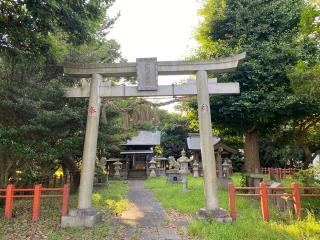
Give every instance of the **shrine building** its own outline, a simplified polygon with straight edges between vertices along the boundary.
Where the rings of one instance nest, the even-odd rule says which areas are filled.
[[[120,172],[121,178],[126,179],[142,179],[146,178],[148,173],[149,163],[154,156],[153,148],[161,143],[161,131],[153,131],[139,130],[137,135],[128,140],[125,144],[122,144],[122,149],[120,153],[121,158],[113,158],[107,160],[107,167],[110,171],[111,178],[114,171],[113,163],[116,161],[120,161],[122,164]]]
[[[215,135],[212,135],[212,145],[214,148],[217,172],[217,173],[219,177],[219,169],[221,173],[222,168],[222,164],[226,159],[229,164],[232,164],[230,159],[231,155],[236,153],[239,152],[235,149],[223,143],[221,138]],[[200,167],[200,172],[202,172],[202,162],[200,144],[200,137],[198,133],[189,133],[187,139],[187,145],[188,149],[191,153],[193,155],[193,159],[197,161],[200,164],[199,169]]]

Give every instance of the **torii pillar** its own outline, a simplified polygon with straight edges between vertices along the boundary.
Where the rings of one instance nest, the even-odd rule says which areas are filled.
[[[81,173],[81,178],[79,192],[78,208],[74,209],[70,209],[68,216],[63,216],[61,222],[63,227],[69,226],[78,227],[86,226],[90,227],[101,221],[101,215],[96,209],[92,208],[91,199],[93,188],[94,171],[96,155],[99,122],[101,97],[137,97],[160,96],[175,96],[198,95],[198,109],[200,133],[200,139],[204,178],[205,208],[198,211],[200,216],[217,218],[224,220],[223,211],[219,209],[217,192],[218,188],[212,134],[212,129],[209,98],[209,94],[236,94],[240,92],[238,83],[217,83],[216,79],[208,79],[207,74],[212,73],[230,72],[235,70],[239,62],[245,58],[245,53],[231,57],[209,61],[179,61],[157,62],[156,58],[139,58],[136,63],[102,64],[68,64],[64,65],[64,72],[69,75],[80,78],[93,78],[89,86],[85,84],[80,88],[72,88],[66,89],[66,97],[85,97],[89,98],[89,102],[86,132]],[[158,86],[157,75],[189,75],[195,73],[197,77],[196,84],[192,81],[182,85],[168,85]],[[102,82],[103,77],[132,77],[136,76],[138,81],[138,86],[113,86],[108,82]]]

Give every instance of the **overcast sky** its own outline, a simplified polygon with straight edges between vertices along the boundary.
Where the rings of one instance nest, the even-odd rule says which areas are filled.
[[[183,60],[185,56],[189,55],[191,51],[197,44],[193,37],[194,32],[199,23],[200,19],[198,15],[198,10],[200,7],[200,0],[116,0],[114,4],[108,13],[109,15],[114,16],[120,11],[120,16],[112,28],[108,37],[115,39],[121,46],[122,56],[131,62],[135,62],[136,58],[153,57],[157,57],[158,61]],[[158,79],[160,85],[175,83],[190,77],[188,76],[159,76]],[[161,107],[169,111],[175,111],[174,106],[177,104],[172,104]],[[162,98],[161,102],[166,100]]]
[[[117,0],[108,13],[114,15],[120,11],[120,16],[110,33],[108,38],[114,38],[121,46],[122,55],[131,62],[134,62],[136,58],[147,57],[157,57],[158,60],[168,61],[169,60],[181,60],[191,52],[189,51],[197,45],[193,37],[194,28],[198,25],[200,17],[197,12],[200,7],[198,0]],[[185,77],[179,76],[172,76],[168,77],[159,77],[159,84],[168,84],[177,81]]]
[[[121,14],[110,33],[109,38],[115,38],[121,45],[122,54],[130,61],[134,61],[138,57],[156,57],[160,60],[175,60],[182,59],[188,52],[189,49],[196,44],[192,37],[193,32],[198,23],[199,19],[197,12],[199,8],[199,3],[195,0],[116,0],[110,12],[113,16],[117,11]]]

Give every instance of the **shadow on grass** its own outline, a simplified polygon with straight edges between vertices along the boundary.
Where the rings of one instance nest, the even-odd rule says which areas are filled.
[[[237,197],[236,204],[238,215],[237,221],[231,224],[225,224],[212,221],[194,220],[189,224],[188,231],[190,235],[199,239],[221,239],[225,240],[262,239],[272,240],[285,239],[308,239],[313,240],[320,239],[320,223],[311,214],[304,220],[298,221],[289,215],[285,216],[278,211],[271,209],[270,214],[273,221],[265,222],[262,219],[259,201],[251,198]],[[172,184],[166,183],[166,177],[159,178],[146,181],[146,185],[154,191],[155,195],[167,210],[174,209],[181,213],[190,214],[195,214],[200,208],[204,207],[203,180],[202,178],[195,179],[191,177],[188,178],[188,192],[183,194],[181,184]],[[228,209],[228,192],[224,189],[219,189],[219,199],[220,207]]]

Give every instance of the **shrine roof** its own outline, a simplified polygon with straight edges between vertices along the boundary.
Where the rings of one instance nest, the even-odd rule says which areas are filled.
[[[188,149],[193,150],[200,150],[200,135],[197,133],[189,133],[188,136],[187,141]],[[212,135],[212,144],[213,146],[217,144],[221,141],[221,140],[222,139],[215,135]]]
[[[120,152],[121,155],[134,154],[153,154],[153,151],[151,150],[124,150]]]
[[[153,146],[160,145],[161,136],[161,132],[159,131],[152,131],[140,130],[139,132],[138,130],[138,135],[133,137],[132,138],[128,140],[126,144],[123,144],[123,146],[133,146],[142,145]]]

